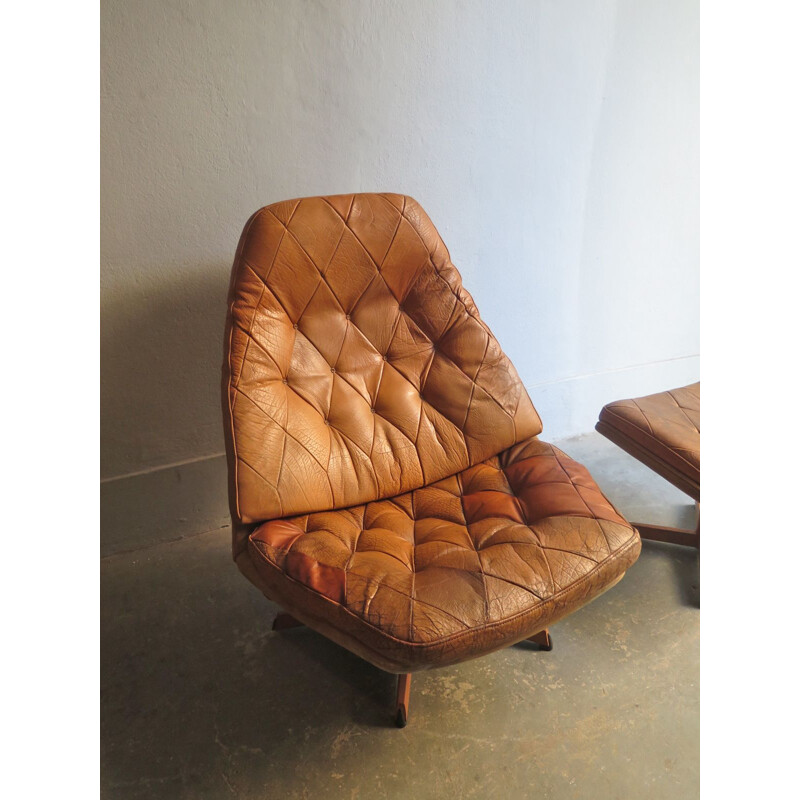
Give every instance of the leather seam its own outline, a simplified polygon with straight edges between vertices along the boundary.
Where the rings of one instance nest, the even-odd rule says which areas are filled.
[[[240,240],[234,262],[234,273],[232,277],[228,310],[228,318],[229,324],[227,353],[225,362],[227,366],[227,404],[230,427],[231,446],[233,451],[234,487],[234,500],[237,517],[241,520],[238,459],[234,415],[235,395],[232,399],[233,372],[232,353],[233,332],[236,327],[233,317],[233,311],[235,304],[235,290],[244,260],[243,255],[245,246],[253,224],[263,214],[263,208],[253,214],[248,222]],[[239,369],[243,368],[244,360],[241,361]]]
[[[552,450],[557,462],[568,479],[593,519],[597,522],[606,544],[609,555],[612,551],[610,543],[603,529],[599,524],[599,518],[596,512],[591,508],[586,500],[578,490],[580,488],[588,488],[578,485],[574,480],[559,457],[559,454],[564,456],[571,461],[567,455],[553,447]],[[605,498],[602,492],[600,492],[601,496]]]

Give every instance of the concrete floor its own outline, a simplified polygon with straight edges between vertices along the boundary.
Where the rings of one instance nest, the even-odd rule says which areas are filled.
[[[102,560],[102,794],[104,798],[415,798],[494,798],[689,799],[699,796],[699,555],[692,549],[649,543],[620,585],[553,627],[554,650],[548,653],[524,644],[462,664],[413,676],[409,727],[396,730],[390,718],[396,680],[306,628],[271,633],[271,622],[278,609],[240,576],[229,555],[229,528]],[[589,468],[603,490],[629,519],[692,526],[694,511],[691,500],[595,433],[557,443]]]

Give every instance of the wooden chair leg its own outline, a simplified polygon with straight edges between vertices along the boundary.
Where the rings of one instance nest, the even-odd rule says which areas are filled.
[[[273,620],[272,631],[278,631],[288,629],[304,625],[304,624],[286,612],[279,612],[274,621]]]
[[[395,723],[397,727],[401,728],[406,726],[408,718],[411,678],[411,674],[407,673],[398,675],[396,702],[396,706]]]
[[[542,650],[547,651],[553,650],[552,639],[547,628],[543,630],[527,639],[527,640],[539,645]]]

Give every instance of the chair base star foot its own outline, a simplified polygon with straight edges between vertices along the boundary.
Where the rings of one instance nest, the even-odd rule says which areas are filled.
[[[398,728],[402,728],[406,726],[408,720],[409,700],[410,696],[411,674],[409,673],[398,675],[396,702],[395,720],[395,724]]]
[[[273,631],[277,631],[303,626],[305,624],[298,620],[291,615],[285,612],[280,612],[273,621],[272,628]]]
[[[527,640],[536,644],[539,645],[540,649],[546,651],[551,651],[553,647],[552,639],[547,628],[543,630],[527,639]]]

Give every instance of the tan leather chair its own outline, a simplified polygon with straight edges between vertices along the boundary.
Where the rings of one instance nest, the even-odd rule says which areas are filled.
[[[479,314],[430,219],[414,199],[394,194],[360,194],[288,200],[260,210],[246,223],[232,272],[223,384],[236,564],[263,593],[286,610],[273,627],[306,624],[380,668],[398,674],[397,724],[406,724],[411,672],[477,657],[529,638],[549,648],[548,626],[615,584],[640,554],[640,538],[597,488],[586,469],[538,437],[542,424],[514,368]]]

